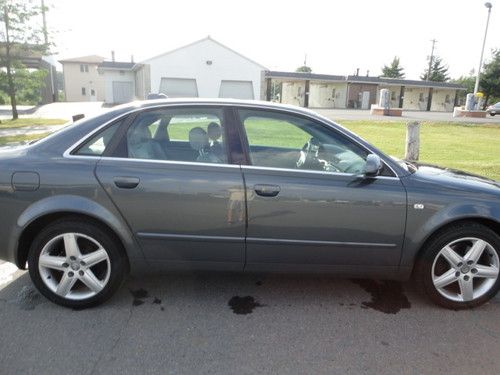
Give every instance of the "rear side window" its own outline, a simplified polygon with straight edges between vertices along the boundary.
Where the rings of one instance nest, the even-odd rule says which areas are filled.
[[[139,113],[128,129],[119,147],[119,151],[115,152],[115,157],[125,157],[133,159],[141,159],[211,163],[227,163],[227,156],[223,112],[221,108],[183,107],[181,108],[168,108],[146,111]]]
[[[74,155],[89,156],[101,156],[104,152],[114,134],[119,127],[123,121],[119,121],[99,132],[78,148]]]

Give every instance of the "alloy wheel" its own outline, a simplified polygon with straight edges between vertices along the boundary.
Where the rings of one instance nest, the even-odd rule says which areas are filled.
[[[94,296],[103,290],[109,280],[111,272],[111,265],[108,253],[95,239],[83,234],[70,232],[58,235],[48,241],[41,251],[38,262],[38,267],[42,281],[51,291],[61,297],[72,300],[83,300]]]
[[[432,281],[436,289],[441,295],[450,300],[458,302],[470,302],[488,293],[498,280],[500,263],[498,254],[490,243],[479,238],[471,237],[465,237],[453,241],[449,243],[441,249],[435,258],[431,270]]]

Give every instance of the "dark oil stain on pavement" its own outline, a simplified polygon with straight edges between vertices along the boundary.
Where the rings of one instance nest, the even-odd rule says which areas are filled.
[[[258,302],[251,296],[239,297],[241,296],[234,296],[229,300],[228,304],[235,314],[241,315],[253,313],[254,308],[261,307],[265,306]]]
[[[134,298],[132,303],[133,305],[134,306],[138,306],[144,304],[144,299],[148,297],[148,292],[145,290],[141,288],[140,289],[134,290],[130,290],[131,293],[133,297]]]
[[[370,293],[372,298],[371,301],[362,303],[362,308],[371,308],[378,311],[389,314],[396,314],[402,309],[407,309],[411,307],[411,305],[403,290],[401,283],[394,281],[378,281],[372,280],[354,279],[353,282],[363,288],[366,292]]]
[[[20,291],[16,299],[16,302],[22,310],[34,310],[36,306],[42,302],[42,297],[33,287],[29,286],[24,286]]]

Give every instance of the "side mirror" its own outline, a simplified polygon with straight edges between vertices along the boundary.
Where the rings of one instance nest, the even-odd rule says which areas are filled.
[[[378,174],[382,168],[382,162],[379,156],[375,154],[369,154],[367,157],[365,166],[364,175],[367,176],[374,176],[378,175]]]

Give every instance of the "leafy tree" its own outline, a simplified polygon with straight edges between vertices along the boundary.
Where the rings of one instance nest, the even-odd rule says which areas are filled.
[[[395,56],[393,60],[389,66],[388,65],[384,65],[382,69],[382,77],[391,78],[404,78],[405,76],[404,70],[400,65],[400,61],[399,57]]]
[[[34,0],[0,0],[0,22],[3,26],[0,32],[0,66],[5,68],[7,84],[7,92],[11,101],[13,120],[18,118],[15,77],[17,73],[16,66],[18,69],[21,65],[22,56],[28,55],[35,50],[44,50],[49,47],[40,43],[43,33],[43,28],[38,26],[34,18],[40,15],[42,9],[38,2],[35,4]]]
[[[492,58],[484,65],[484,69],[481,75],[480,80],[480,87],[485,96],[485,108],[491,98],[496,98],[500,97],[500,49],[496,49],[492,51]]]
[[[312,69],[308,66],[304,65],[299,67],[296,69],[296,72],[309,73],[313,72],[312,71]]]
[[[14,84],[16,88],[16,101],[21,104],[26,104],[35,105],[40,103],[41,99],[41,90],[44,85],[44,80],[48,72],[44,70],[31,70],[19,65],[15,66]],[[8,92],[8,79],[5,71],[0,71],[0,92]]]
[[[420,77],[420,79],[425,80],[439,82],[447,82],[450,78],[448,75],[448,66],[444,65],[442,59],[438,56],[434,56],[432,62],[430,73],[429,77],[429,71],[428,66],[424,71]]]

